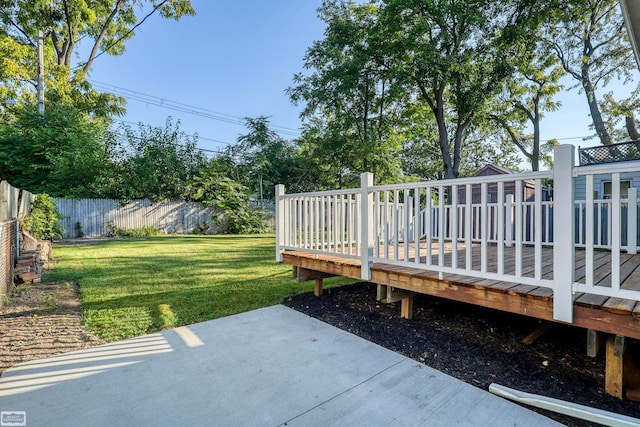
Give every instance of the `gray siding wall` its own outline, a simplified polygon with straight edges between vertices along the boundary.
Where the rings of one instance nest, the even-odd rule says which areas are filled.
[[[580,176],[574,180],[575,200],[586,200],[586,180],[584,176]],[[611,181],[611,174],[600,174],[594,176],[594,189],[598,194],[598,198],[602,198],[604,182],[607,181]],[[640,172],[633,173],[625,173],[621,174],[621,181],[631,181],[631,187],[640,188]]]
[[[119,228],[140,228],[146,226],[153,226],[165,233],[178,233],[183,234],[190,233],[199,224],[207,223],[212,225],[212,216],[217,212],[213,209],[207,208],[198,203],[178,202],[153,203],[146,199],[133,201],[123,206],[119,201],[106,199],[55,199],[58,211],[65,217],[61,221],[65,231],[64,238],[76,238],[76,223],[80,223],[85,237],[103,237],[108,235],[108,224],[112,223]]]

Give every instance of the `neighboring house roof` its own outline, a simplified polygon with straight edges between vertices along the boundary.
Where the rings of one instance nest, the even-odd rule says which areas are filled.
[[[516,171],[503,167],[493,164],[487,164],[476,172],[473,176],[485,176],[505,174],[512,174],[517,173]]]
[[[625,23],[638,66],[640,67],[640,1],[636,0],[619,0]]]

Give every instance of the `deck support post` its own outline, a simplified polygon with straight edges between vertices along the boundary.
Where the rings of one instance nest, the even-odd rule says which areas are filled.
[[[574,146],[570,144],[563,144],[554,149],[554,168],[553,172],[554,186],[554,225],[553,229],[554,239],[554,291],[553,295],[554,307],[554,319],[565,322],[572,323],[573,319],[573,290],[575,267],[574,247],[575,243],[575,231],[574,227],[575,219],[573,170],[575,162]]]
[[[603,345],[604,341],[604,333],[591,329],[587,329],[587,355],[592,358],[597,357]]]
[[[632,254],[637,254],[637,248],[638,244],[637,239],[637,224],[638,220],[637,211],[637,188],[632,187],[628,189],[628,200],[627,223],[627,253]]]
[[[317,278],[315,279],[314,290],[314,294],[317,298],[318,297],[322,296],[323,290],[323,279],[321,278]]]
[[[607,338],[606,346],[605,389],[606,393],[620,399],[626,398],[635,401],[640,401],[640,372],[628,347],[625,336],[611,335]]]
[[[373,255],[374,233],[374,199],[373,194],[369,190],[374,184],[374,174],[367,172],[361,174],[361,222],[361,240],[360,244],[361,256],[361,279],[367,281],[371,280],[371,260]]]
[[[605,390],[608,394],[623,400],[624,383],[623,385],[624,375],[624,345],[624,337],[614,336],[612,335],[607,338],[606,345]]]
[[[401,316],[402,318],[412,320],[413,308],[414,299],[413,295],[405,298],[404,297],[401,301]]]
[[[284,202],[281,198],[285,193],[285,186],[281,184],[275,185],[275,215],[276,221],[275,225],[276,241],[276,262],[282,262],[282,255],[284,244],[284,230],[285,226],[284,211]]]

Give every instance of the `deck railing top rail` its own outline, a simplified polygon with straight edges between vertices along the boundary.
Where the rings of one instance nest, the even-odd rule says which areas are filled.
[[[430,271],[442,280],[443,274],[454,274],[544,288],[553,294],[555,319],[572,322],[573,300],[577,292],[640,301],[640,284],[627,286],[628,269],[620,267],[628,257],[621,257],[621,252],[637,253],[639,240],[637,181],[623,193],[621,183],[623,174],[640,174],[640,161],[575,167],[575,148],[571,145],[563,145],[555,148],[553,170],[548,171],[475,177],[451,180],[427,181],[386,185],[373,185],[373,174],[362,174],[361,188],[286,195],[283,185],[276,188],[276,235],[277,259],[281,261],[284,250],[297,250],[361,260],[362,280],[370,280],[372,263],[380,262]],[[594,248],[605,248],[611,250],[611,275],[605,280],[595,273],[599,265],[594,260]],[[593,197],[597,179],[603,174],[608,176],[612,192],[610,199],[600,200]],[[584,177],[586,200],[575,200],[576,177]],[[583,251],[584,277],[575,277],[575,264],[578,251]],[[553,183],[553,201],[546,186],[548,179]],[[543,247],[552,248],[553,257],[543,254]]]
[[[422,188],[426,186],[433,187],[463,186],[469,184],[475,184],[520,181],[534,181],[537,179],[551,179],[553,176],[553,171],[540,171],[538,172],[521,173],[483,176],[425,181],[421,181],[395,184],[375,185],[371,189],[381,191],[386,190],[410,190],[418,188]]]

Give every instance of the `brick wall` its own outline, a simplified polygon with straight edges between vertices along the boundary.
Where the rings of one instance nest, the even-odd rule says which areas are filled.
[[[17,255],[18,239],[17,240],[18,219],[6,221],[0,221],[0,305],[3,305],[5,299],[11,291],[13,284],[13,267],[15,263]]]

